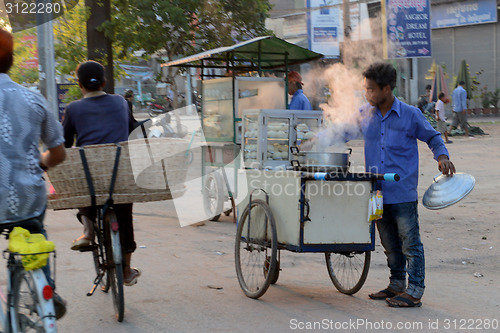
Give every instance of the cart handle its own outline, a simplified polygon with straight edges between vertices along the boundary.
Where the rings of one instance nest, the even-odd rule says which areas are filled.
[[[350,174],[338,173],[333,172],[331,173],[322,172],[310,173],[305,172],[301,174],[303,178],[317,180],[325,180],[354,181],[379,180],[392,181],[399,181],[400,177],[398,174],[394,173],[379,174],[373,173],[348,173]]]

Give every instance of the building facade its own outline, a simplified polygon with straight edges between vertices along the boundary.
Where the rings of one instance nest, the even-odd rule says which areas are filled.
[[[431,83],[429,76],[433,62],[444,67],[446,85],[451,92],[454,87],[454,80],[464,59],[468,65],[471,77],[474,77],[478,84],[469,101],[469,108],[481,107],[481,94],[486,91],[494,93],[500,86],[499,74],[500,68],[500,24],[498,20],[498,0],[466,0],[462,1],[444,0],[431,0],[431,23],[432,56],[428,57],[393,60],[398,69],[399,75],[397,94],[411,104],[416,104],[420,95],[425,92],[425,86]],[[267,24],[269,28],[273,30],[277,36],[295,44],[305,47],[309,46],[307,27],[307,0],[270,0],[274,6]],[[350,0],[350,5],[362,3],[366,3],[371,21],[371,38],[379,38],[382,32],[381,1],[365,0]],[[340,9],[349,0],[338,0]],[[341,53],[337,60],[333,59],[330,62],[343,61]],[[349,30],[344,27],[342,33]],[[341,41],[340,50],[344,45]]]

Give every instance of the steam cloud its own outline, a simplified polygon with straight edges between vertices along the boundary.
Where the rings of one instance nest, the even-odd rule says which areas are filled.
[[[364,96],[363,79],[362,72],[372,63],[383,60],[381,29],[380,17],[364,21],[358,27],[359,29],[369,23],[372,28],[372,39],[353,41],[345,39],[341,47],[341,51],[343,63],[336,63],[325,69],[317,69],[309,72],[305,78],[306,82],[316,82],[312,85],[306,85],[304,88],[306,95],[318,95],[322,93],[314,87],[327,86],[330,92],[330,96],[326,103],[320,104],[320,108],[324,111],[325,125],[329,130],[323,132],[321,138],[312,150],[321,151],[325,150],[334,151],[341,151],[345,149],[344,138],[346,132],[351,134],[357,130],[359,124],[362,120],[362,116],[359,110],[361,106],[367,103]],[[354,30],[353,35],[360,33]]]

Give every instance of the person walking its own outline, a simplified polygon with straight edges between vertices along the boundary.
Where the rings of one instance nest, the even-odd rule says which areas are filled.
[[[88,61],[78,65],[77,70],[78,82],[83,95],[83,99],[69,103],[66,109],[63,122],[65,142],[66,147],[72,147],[76,135],[76,146],[81,147],[96,144],[116,143],[128,140],[130,119],[128,104],[122,96],[108,94],[102,90],[106,82],[104,68],[100,63],[93,61]],[[136,248],[134,233],[132,213],[133,204],[114,204],[113,207],[120,225],[120,239],[124,256],[124,284],[128,286],[134,285],[141,274],[141,270],[130,266],[132,254]],[[79,208],[77,217],[84,226],[83,235],[72,242],[71,250],[79,250],[83,247],[88,247],[94,240],[93,222],[96,218],[97,212],[95,207]]]
[[[454,141],[449,140],[448,137],[447,126],[445,114],[445,102],[446,98],[444,93],[442,92],[438,95],[438,100],[435,107],[436,113],[437,129],[445,138],[445,143],[451,143]]]
[[[0,99],[1,103],[0,114],[0,182],[0,228],[6,228],[10,229],[16,226],[22,227],[33,233],[39,233],[47,236],[44,226],[44,219],[47,201],[46,185],[43,176],[45,170],[62,163],[66,156],[61,125],[53,114],[48,108],[46,102],[42,96],[12,81],[7,73],[13,65],[13,35],[0,27]],[[57,320],[66,313],[66,302],[55,292],[53,297]],[[49,264],[42,268],[50,285],[55,291],[55,284],[51,277]],[[41,141],[48,150],[40,154],[39,147]]]
[[[397,78],[396,70],[391,64],[380,62],[370,65],[363,73],[364,79],[365,95],[368,103],[360,110],[364,117],[360,127],[365,141],[365,166],[367,172],[388,173],[397,173],[401,177],[399,182],[380,182],[377,186],[377,190],[382,190],[384,203],[382,218],[376,222],[382,245],[384,247],[390,274],[388,287],[380,291],[369,295],[370,299],[385,300],[391,307],[418,307],[422,305],[421,299],[424,292],[425,267],[424,250],[419,231],[418,209],[418,195],[417,191],[419,158],[417,139],[426,142],[438,163],[438,169],[446,175],[455,173],[455,167],[449,159],[449,155],[439,132],[433,129],[419,109],[398,100],[393,94]]]
[[[308,99],[304,94],[302,88],[303,84],[301,75],[297,72],[293,71],[288,73],[288,94],[293,96],[292,97],[289,107],[290,110],[312,110],[312,106]]]
[[[454,126],[456,127],[460,126],[465,132],[466,136],[471,136],[469,132],[467,121],[467,116],[465,110],[467,107],[467,93],[464,87],[466,82],[460,81],[458,86],[454,90],[452,94],[453,106],[453,110],[455,117]]]

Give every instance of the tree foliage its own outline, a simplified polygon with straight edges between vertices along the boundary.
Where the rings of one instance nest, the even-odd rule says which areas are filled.
[[[84,1],[79,1],[75,7],[59,18],[55,21],[53,26],[55,39],[55,53],[57,64],[56,68],[59,74],[68,75],[73,74],[78,64],[87,60],[87,21],[90,16],[89,8],[84,5]],[[114,58],[118,61],[129,61],[132,57],[131,53],[123,52],[119,45],[113,47]],[[119,78],[125,74],[119,67],[114,67],[114,77]]]
[[[265,29],[264,21],[271,7],[268,0],[115,0],[113,7],[113,20],[104,26],[106,32],[114,41],[115,45],[119,45],[123,52],[130,53],[140,50],[146,51],[146,55],[150,56],[154,54],[167,61],[217,47],[231,45],[240,41],[271,33]],[[165,81],[171,84],[176,91],[175,79],[176,70],[169,68],[166,72]]]
[[[86,23],[90,13],[81,0],[75,7],[54,21],[53,27],[55,43],[54,50],[57,63],[56,67],[59,74],[68,75],[73,72],[78,64],[87,59]]]

